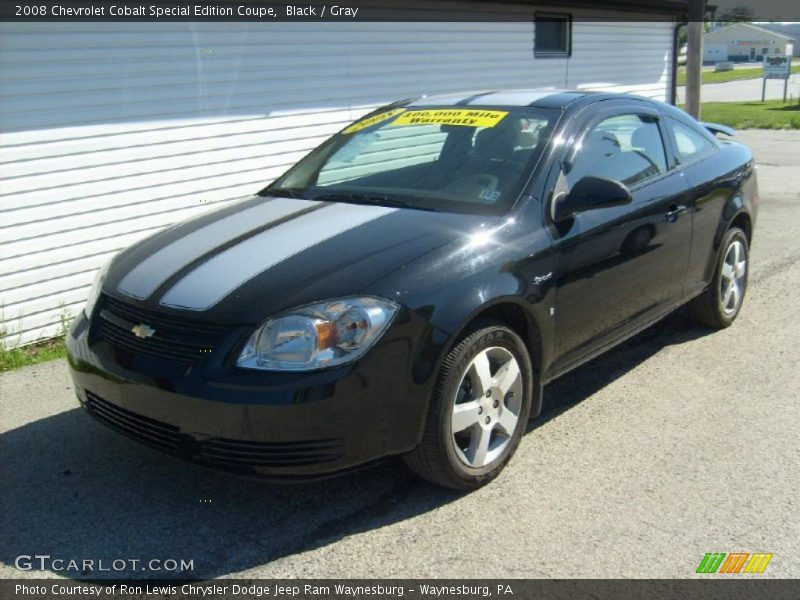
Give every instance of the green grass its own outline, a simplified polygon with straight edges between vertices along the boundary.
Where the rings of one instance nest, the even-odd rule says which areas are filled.
[[[779,100],[775,100],[762,103],[757,101],[736,103],[730,102],[702,103],[701,108],[701,121],[705,121],[727,125],[736,129],[800,129],[800,104],[785,104]]]
[[[35,344],[19,348],[9,349],[0,348],[0,372],[14,370],[22,367],[66,357],[66,350],[63,337],[60,337]]]
[[[745,79],[760,78],[763,70],[761,66],[758,67],[734,69],[729,71],[716,72],[712,70],[703,70],[701,77],[702,84],[721,83],[732,81]],[[686,79],[686,67],[679,67],[677,79],[677,85],[681,86],[685,85]],[[790,68],[792,73],[800,73],[800,65],[794,65]]]
[[[13,370],[27,366],[66,357],[65,338],[68,332],[72,317],[68,311],[62,306],[62,310],[59,316],[60,324],[59,331],[56,337],[18,348],[10,347],[20,341],[8,329],[2,326],[4,313],[2,305],[0,305],[0,372]]]

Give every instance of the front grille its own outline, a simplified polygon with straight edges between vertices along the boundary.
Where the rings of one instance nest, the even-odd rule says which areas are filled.
[[[138,354],[184,363],[191,363],[205,355],[209,354],[225,332],[224,328],[190,320],[180,319],[160,313],[144,310],[103,295],[98,312],[100,318],[96,320],[95,333],[97,338],[105,340],[115,347]],[[132,332],[137,325],[146,325],[154,330],[150,337],[139,337]]]
[[[311,465],[334,461],[342,457],[342,441],[333,439],[290,442],[260,442],[215,438],[199,440],[180,432],[179,428],[125,409],[113,404],[86,390],[87,408],[94,417],[106,425],[137,440],[156,447],[162,450],[214,466],[218,466],[240,470],[250,470],[257,467],[285,467]]]
[[[92,415],[108,426],[139,440],[170,452],[176,452],[179,445],[180,437],[179,428],[135,413],[108,402],[87,390],[86,395],[88,406]]]
[[[209,462],[243,467],[267,465],[272,466],[295,466],[316,464],[333,461],[341,457],[341,443],[336,440],[326,440],[283,443],[273,443],[240,441],[218,438],[208,440],[200,444],[200,457]]]

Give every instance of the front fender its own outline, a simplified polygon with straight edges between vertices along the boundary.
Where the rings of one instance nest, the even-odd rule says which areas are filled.
[[[457,343],[467,327],[477,319],[487,317],[505,320],[527,342],[537,374],[545,373],[552,359],[555,329],[551,309],[554,305],[554,262],[550,249],[550,237],[541,229],[527,231],[523,226],[494,237],[490,235],[479,238],[462,237],[389,275],[374,288],[374,293],[395,299],[426,320],[431,326],[428,339],[420,346],[424,348],[414,368],[414,380],[421,382],[434,378],[445,357]]]

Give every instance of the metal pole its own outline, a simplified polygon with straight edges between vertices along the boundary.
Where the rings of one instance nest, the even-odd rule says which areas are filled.
[[[761,102],[763,103],[765,100],[765,92],[766,80],[766,76],[762,76],[762,91]]]
[[[689,0],[689,13],[686,70],[686,112],[696,118],[700,119],[700,102],[702,62],[703,24],[705,13],[705,0]]]

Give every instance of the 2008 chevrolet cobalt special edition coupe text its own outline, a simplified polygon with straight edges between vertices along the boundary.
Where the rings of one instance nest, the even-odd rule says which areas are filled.
[[[699,322],[717,329],[731,325],[740,310],[747,285],[748,251],[759,199],[752,156],[746,147],[713,134],[733,134],[725,127],[699,123],[670,105],[622,94],[516,90],[398,102],[375,111],[330,138],[256,196],[164,230],[121,252],[99,272],[83,314],[75,320],[68,338],[69,358],[79,402],[99,421],[142,442],[209,466],[282,480],[327,476],[398,454],[421,476],[446,487],[473,489],[496,477],[517,449],[529,419],[541,413],[543,384],[626,339],[687,301]]]

